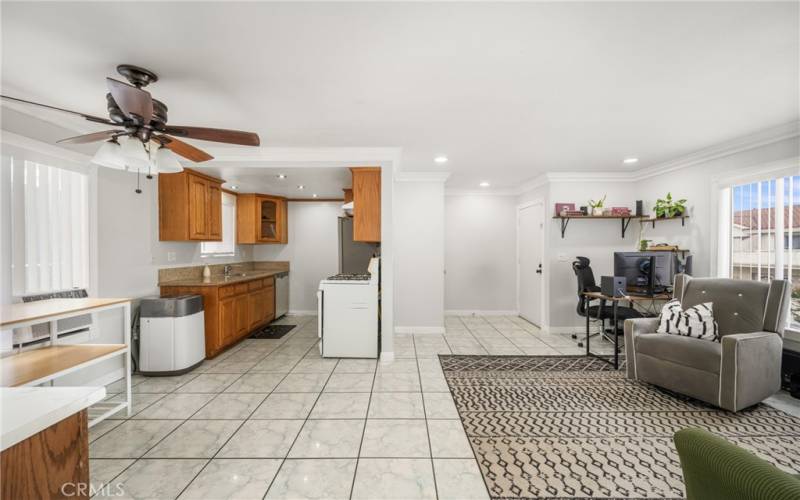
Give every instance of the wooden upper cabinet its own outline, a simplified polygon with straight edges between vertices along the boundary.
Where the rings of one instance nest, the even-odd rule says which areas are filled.
[[[172,174],[162,174],[158,175],[159,194],[159,241],[222,241],[221,221],[222,217],[221,185],[224,181],[186,168],[183,172]]]
[[[351,169],[352,174],[353,214],[353,241],[370,242],[380,242],[381,238],[381,167],[357,167]]]
[[[208,229],[210,238],[222,241],[222,189],[220,185],[212,183],[209,183],[208,189],[209,199],[208,208],[209,212],[208,217],[209,228]]]
[[[352,188],[345,188],[344,190],[343,188],[344,204],[345,204],[349,203],[353,201],[353,192]]]
[[[244,244],[283,244],[288,243],[288,213],[287,200],[282,197],[251,193],[253,194],[238,194],[237,199],[237,243]]]

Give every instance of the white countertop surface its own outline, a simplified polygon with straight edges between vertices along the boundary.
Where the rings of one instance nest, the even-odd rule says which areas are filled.
[[[102,400],[106,394],[105,387],[18,387],[16,388],[0,388],[0,450],[4,450],[16,444],[66,418]]]

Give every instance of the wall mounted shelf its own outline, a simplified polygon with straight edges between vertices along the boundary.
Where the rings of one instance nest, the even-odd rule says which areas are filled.
[[[655,228],[656,221],[657,222],[671,220],[675,220],[680,219],[682,223],[682,226],[685,226],[685,221],[690,215],[683,215],[677,216],[660,218],[654,217],[656,218],[647,217],[640,220],[641,223],[652,223],[652,227]]]
[[[561,234],[562,240],[565,236],[565,231],[569,224],[570,220],[574,219],[589,220],[620,220],[621,228],[621,236],[623,239],[631,220],[636,219],[641,219],[641,216],[631,215],[622,216],[614,215],[592,216],[561,216],[555,215],[552,219],[559,219],[561,223]]]

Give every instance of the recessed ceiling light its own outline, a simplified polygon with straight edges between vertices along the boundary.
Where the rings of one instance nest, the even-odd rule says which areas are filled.
[[[298,190],[302,190],[306,188],[305,187],[304,185],[298,185],[297,188]]]
[[[232,190],[238,190],[239,188],[239,186],[237,185],[231,185],[230,188]]]
[[[438,156],[433,160],[437,163],[442,164],[447,162],[448,160],[448,158],[447,157],[442,155],[443,156]]]
[[[638,162],[639,161],[638,158],[630,157],[629,158],[625,158],[623,161],[623,163],[628,164],[634,164]]]
[[[480,183],[479,186],[485,188],[490,186],[490,183],[485,181],[484,181]]]
[[[282,179],[286,179],[287,176],[284,174],[279,174],[278,173],[277,178]]]
[[[312,198],[317,198],[318,196],[315,192],[313,195],[312,193]]]

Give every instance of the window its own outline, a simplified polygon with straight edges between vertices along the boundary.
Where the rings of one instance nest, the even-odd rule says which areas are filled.
[[[794,326],[800,327],[800,176],[795,175],[736,185],[731,187],[730,272],[731,278],[764,281],[774,279],[788,279],[792,284],[791,321]]]
[[[13,289],[17,296],[68,290],[74,288],[86,288],[89,284],[89,243],[88,178],[85,174],[70,170],[29,161],[17,161],[12,157],[5,157],[4,162],[10,164],[13,199],[11,207]]]
[[[226,192],[222,192],[222,241],[216,242],[201,242],[201,257],[212,257],[231,256],[235,255],[236,214],[236,196]]]

